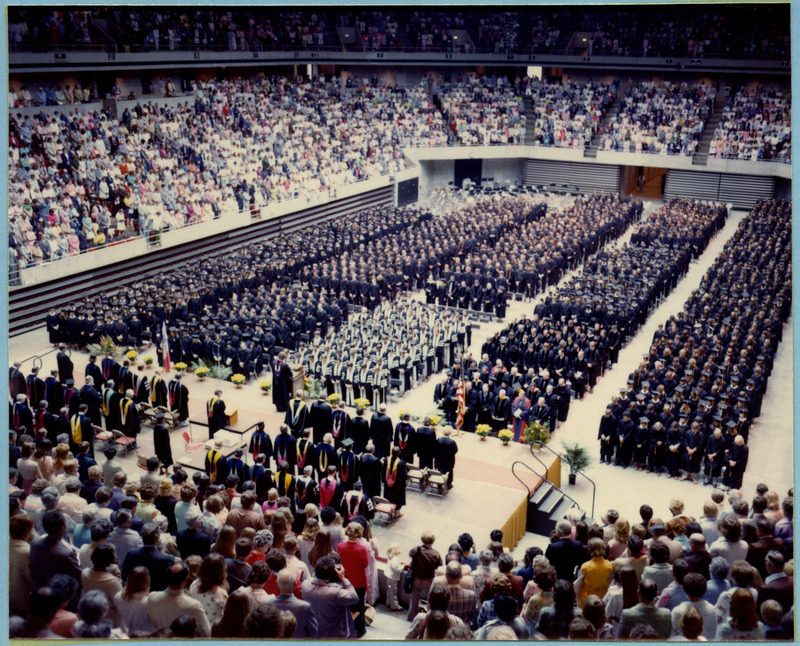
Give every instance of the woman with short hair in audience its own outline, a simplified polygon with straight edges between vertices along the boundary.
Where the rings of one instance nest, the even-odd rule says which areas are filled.
[[[16,467],[22,480],[21,489],[30,496],[33,483],[38,479],[42,479],[42,473],[39,464],[33,458],[35,450],[35,446],[33,442],[24,442],[21,446],[21,456],[17,461]]]
[[[54,476],[55,466],[54,461],[51,456],[52,452],[52,442],[46,437],[40,439],[35,449],[32,459],[38,463],[42,477],[47,480],[51,485],[55,485],[55,474]]]
[[[591,538],[588,544],[588,549],[590,560],[584,563],[580,569],[581,574],[580,581],[575,583],[578,591],[578,605],[582,607],[584,599],[590,594],[594,594],[602,598],[606,594],[613,572],[613,564],[605,558],[606,552],[606,547],[601,538]]]
[[[614,639],[616,634],[616,626],[606,619],[606,608],[602,600],[595,595],[589,595],[584,601],[582,612],[583,618],[590,622],[594,628],[597,640],[603,640]]]

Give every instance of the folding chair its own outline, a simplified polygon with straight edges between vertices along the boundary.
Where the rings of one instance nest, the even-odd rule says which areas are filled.
[[[384,517],[387,523],[393,522],[397,517],[397,509],[395,504],[380,496],[374,496],[372,500],[374,505],[375,516],[374,520],[377,521],[380,513]]]
[[[447,473],[442,474],[441,472],[434,470],[428,470],[428,482],[429,486],[427,492],[430,495],[436,495],[443,497],[447,494],[449,490],[447,485],[448,477]]]
[[[185,449],[186,453],[190,453],[194,451],[203,446],[206,443],[202,442],[192,444],[190,435],[188,431],[184,430],[182,434],[185,444]]]
[[[412,465],[407,469],[406,484],[407,491],[413,487],[421,493],[424,491],[428,484],[427,477],[428,469],[420,469]]]
[[[134,449],[133,445],[136,443],[136,438],[126,436],[121,432],[117,430],[111,429],[114,436],[114,444],[117,446],[122,447],[126,454]]]

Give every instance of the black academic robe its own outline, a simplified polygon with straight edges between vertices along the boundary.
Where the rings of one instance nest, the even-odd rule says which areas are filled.
[[[321,401],[315,401],[310,407],[308,419],[310,425],[313,430],[312,437],[314,443],[317,444],[321,443],[325,434],[331,432],[332,418],[332,411],[331,407],[327,402]]]
[[[294,399],[290,404],[286,412],[284,421],[290,428],[292,435],[296,438],[300,437],[304,428],[306,428],[306,424],[308,412],[308,408],[302,400]]]
[[[222,452],[213,449],[207,452],[205,460],[205,471],[210,476],[212,484],[220,484],[224,485],[228,475],[228,466],[226,458]]]
[[[12,401],[16,401],[16,396],[19,394],[26,394],[26,383],[24,374],[18,369],[12,366],[9,371],[9,389]]]
[[[390,445],[392,441],[394,428],[392,421],[389,416],[380,412],[376,412],[372,417],[370,421],[370,432],[375,448],[375,457],[380,458],[387,457],[390,453]]]
[[[298,476],[302,475],[305,466],[315,466],[316,462],[316,448],[311,439],[301,438],[296,441],[295,448],[295,464],[297,468]]]
[[[383,497],[396,505],[398,509],[406,504],[406,483],[407,467],[405,461],[400,458],[392,456],[383,459],[382,478],[384,484],[383,491]]]
[[[277,360],[273,364],[273,381],[272,394],[273,402],[278,412],[285,412],[289,409],[292,387],[292,372],[290,367],[283,361]]]
[[[312,477],[308,476],[300,476],[296,479],[295,488],[295,506],[298,511],[302,511],[307,504],[318,504],[319,498],[317,487],[318,487],[316,480]]]
[[[167,427],[160,423],[156,423],[153,429],[153,433],[154,451],[156,456],[164,467],[168,467],[173,464],[173,460],[171,446],[169,431]]]
[[[296,441],[294,437],[288,434],[279,434],[275,439],[273,443],[273,450],[276,466],[278,468],[283,460],[289,465],[289,472],[293,474],[296,457]]]
[[[173,380],[169,382],[168,390],[169,406],[170,410],[177,412],[179,421],[183,421],[189,418],[188,400],[189,398],[189,392],[187,387],[177,380]]]
[[[440,438],[436,441],[436,459],[435,464],[438,471],[442,473],[448,473],[448,485],[452,486],[456,453],[458,452],[458,445],[452,438],[444,436]]]
[[[333,435],[334,443],[337,448],[341,448],[343,441],[350,436],[351,419],[344,409],[337,409],[332,412],[331,432]]]
[[[357,416],[351,420],[353,421],[350,426],[350,437],[354,440],[353,453],[356,454],[360,454],[364,452],[370,439],[370,425],[363,416]]]
[[[371,498],[381,493],[381,479],[382,465],[381,460],[374,455],[364,453],[359,458],[359,467],[360,477],[365,494]]]
[[[416,430],[415,440],[416,444],[416,452],[419,462],[420,469],[429,468],[433,468],[434,460],[436,456],[437,439],[435,429],[422,426]]]
[[[408,464],[412,464],[417,450],[416,441],[416,432],[413,426],[408,422],[400,421],[395,428],[394,441],[394,446],[399,448],[401,458]]]
[[[253,458],[254,463],[258,455],[263,453],[267,459],[267,465],[273,454],[273,445],[271,437],[264,430],[256,430],[251,437],[248,448],[248,452]]]
[[[335,448],[331,444],[319,443],[316,448],[316,464],[318,479],[321,479],[327,476],[327,470],[329,466],[336,466],[338,469],[338,455]]]
[[[338,452],[339,466],[339,476],[342,487],[344,491],[350,491],[358,478],[358,461],[355,455],[351,451],[341,450]]]
[[[207,413],[209,432],[209,439],[213,439],[214,433],[222,429],[227,425],[226,406],[223,400],[215,396],[207,400]]]
[[[141,421],[135,403],[131,400],[126,398],[119,402],[119,419],[120,429],[125,436],[136,438],[141,429]]]

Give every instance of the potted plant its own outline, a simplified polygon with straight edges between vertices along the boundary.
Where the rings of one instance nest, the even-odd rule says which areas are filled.
[[[513,432],[509,429],[501,429],[498,434],[498,438],[502,440],[503,445],[508,445],[511,440],[512,440],[514,436]]]
[[[267,379],[265,379],[260,382],[259,386],[263,394],[266,395],[271,391],[271,382]]]
[[[246,377],[243,374],[237,373],[231,376],[231,382],[238,388],[242,388],[246,381]]]
[[[438,426],[441,421],[442,417],[437,414],[433,414],[429,416],[429,417],[431,425],[431,428],[434,428]]]
[[[187,364],[183,362],[177,362],[174,366],[174,368],[177,373],[181,373],[185,371],[187,368]]]
[[[227,380],[233,374],[233,370],[231,368],[220,363],[215,363],[209,370],[209,376],[213,378],[218,380],[223,381]]]
[[[525,430],[524,437],[525,443],[530,444],[535,450],[539,450],[543,444],[548,443],[551,438],[548,425],[535,420],[530,422],[529,422]]]
[[[86,348],[87,352],[98,357],[110,354],[116,357],[120,357],[124,352],[124,348],[119,347],[114,344],[113,339],[109,336],[101,336],[99,343],[88,344]]]
[[[562,461],[570,466],[569,484],[575,485],[577,472],[588,468],[592,462],[592,458],[587,449],[577,443],[568,443],[563,445],[563,452],[561,456]]]
[[[341,395],[337,393],[333,393],[327,397],[327,401],[331,404],[338,404],[341,399]]]
[[[200,381],[204,381],[206,378],[210,370],[207,366],[199,366],[192,372],[198,377]]]
[[[485,441],[487,436],[491,433],[492,427],[488,424],[479,424],[476,428],[476,434],[480,439],[481,441]]]
[[[132,362],[135,362],[134,361],[138,355],[137,351],[132,349],[128,351],[125,355],[127,359],[128,359]]]
[[[152,356],[148,356],[144,358],[144,363],[146,368],[148,368],[152,367],[154,361]]]
[[[366,398],[358,398],[354,400],[354,405],[357,407],[364,408],[364,409],[368,408],[370,404],[370,400]]]

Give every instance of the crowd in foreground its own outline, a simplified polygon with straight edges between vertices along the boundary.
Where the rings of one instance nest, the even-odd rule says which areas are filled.
[[[502,531],[494,530],[483,549],[465,532],[440,552],[430,531],[421,531],[421,544],[406,555],[397,544],[380,547],[371,532],[372,503],[364,488],[374,476],[363,456],[374,457],[372,441],[357,460],[363,469],[360,479],[347,478],[353,439],[337,437],[338,453],[320,452],[312,466],[305,463],[310,428],[296,442],[285,423],[274,440],[259,428],[249,450],[259,453],[252,467],[243,466],[237,454],[226,463],[209,451],[206,474],[192,476],[152,458],[139,478],[127,476],[111,448],[100,465],[91,458],[87,441],[75,457],[41,437],[36,443],[26,435],[18,465],[10,471],[10,515],[11,638],[67,638],[360,638],[368,634],[364,611],[380,602],[379,569],[386,579],[385,612],[405,611],[400,601],[407,601],[408,639],[605,639],[740,640],[791,639],[793,635],[793,490],[784,498],[760,484],[750,506],[739,490],[713,492],[694,518],[677,498],[660,514],[642,504],[639,519],[627,519],[610,509],[598,524],[571,513],[557,524],[546,549],[529,548],[518,562],[504,549]],[[391,455],[378,465],[385,489],[405,482],[393,470],[405,448],[400,422]],[[33,464],[37,474],[29,490],[16,488],[17,477]],[[338,465],[318,471],[322,455],[338,455]],[[413,578],[408,599],[399,589],[408,572]]]

